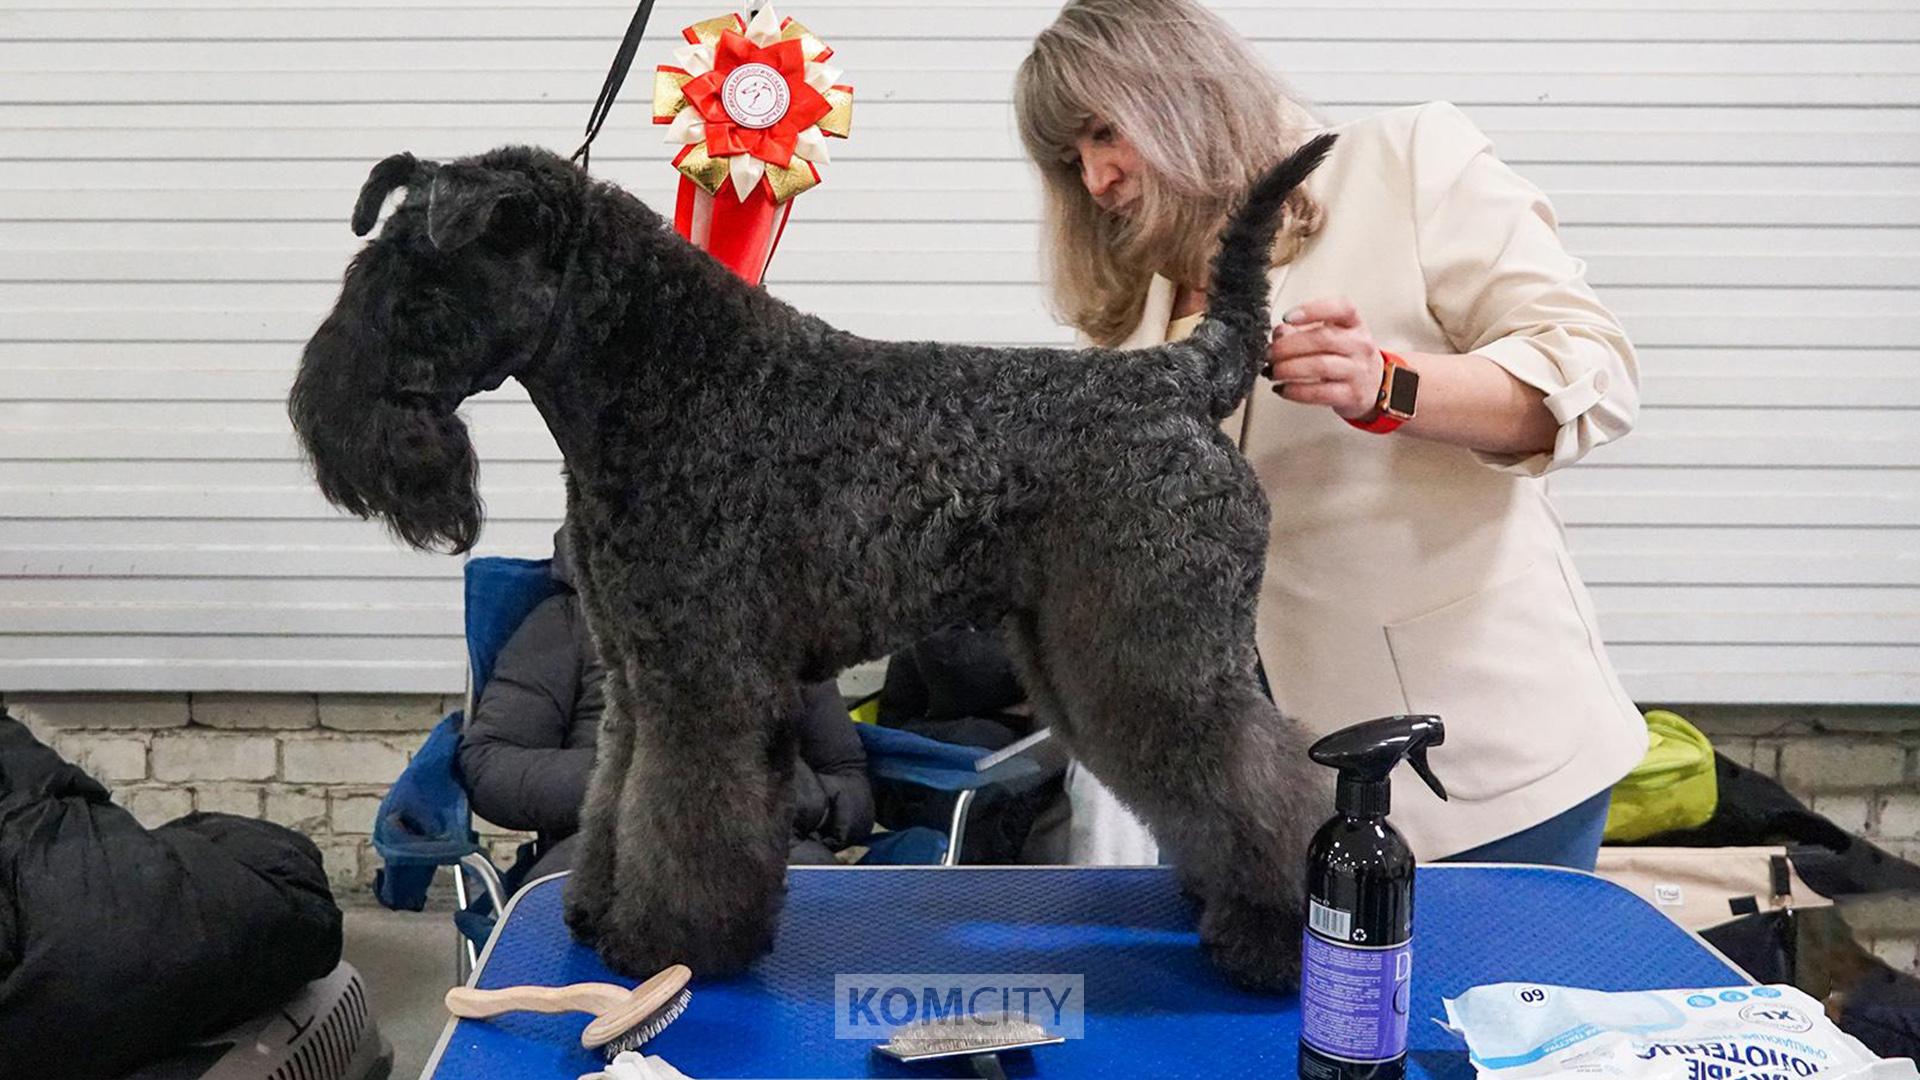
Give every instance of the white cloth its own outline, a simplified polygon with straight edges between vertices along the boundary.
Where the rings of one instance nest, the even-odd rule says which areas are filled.
[[[581,1075],[578,1080],[691,1080],[659,1056],[647,1057],[636,1051],[626,1051],[617,1055],[604,1071]]]
[[[1787,985],[1609,992],[1527,983],[1502,983],[1471,988],[1456,998],[1444,1000],[1448,1027],[1464,1036],[1481,1080],[1688,1080],[1695,1077],[1793,1077],[1822,1080],[1914,1080],[1917,1074],[1911,1059],[1882,1059],[1827,1019],[1822,1003]]]

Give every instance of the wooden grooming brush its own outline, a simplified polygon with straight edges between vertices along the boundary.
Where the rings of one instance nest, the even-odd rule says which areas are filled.
[[[453,1016],[468,1019],[486,1019],[516,1010],[544,1013],[585,1012],[595,1017],[581,1033],[581,1046],[600,1051],[609,1062],[620,1052],[636,1050],[679,1017],[691,1000],[689,967],[674,964],[632,989],[610,983],[590,982],[556,987],[522,986],[487,990],[459,987],[448,990],[444,1005]]]

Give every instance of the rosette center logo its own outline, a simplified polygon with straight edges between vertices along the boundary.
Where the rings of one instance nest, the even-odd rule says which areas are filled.
[[[740,126],[755,129],[764,129],[777,123],[787,112],[790,102],[790,91],[785,79],[771,66],[761,63],[741,64],[728,74],[721,88],[721,100],[726,113]]]

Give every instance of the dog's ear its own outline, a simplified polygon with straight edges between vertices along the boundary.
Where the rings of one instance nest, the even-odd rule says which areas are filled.
[[[358,196],[351,220],[353,232],[358,236],[365,236],[377,222],[379,212],[387,197],[394,190],[409,183],[421,169],[422,165],[411,153],[398,153],[390,156],[378,163],[371,171]]]
[[[485,233],[496,209],[502,200],[525,192],[525,185],[510,174],[469,165],[447,165],[437,170],[432,178],[428,206],[428,238],[441,251],[453,251],[475,240]]]

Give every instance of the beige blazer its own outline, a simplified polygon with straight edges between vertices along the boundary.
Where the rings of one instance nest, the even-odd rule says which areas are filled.
[[[1438,713],[1446,722],[1447,742],[1430,757],[1453,800],[1442,804],[1405,768],[1395,775],[1393,819],[1423,860],[1456,853],[1539,823],[1608,787],[1639,761],[1646,749],[1645,725],[1607,660],[1592,608],[1540,476],[1629,431],[1638,409],[1637,365],[1625,333],[1584,282],[1584,265],[1563,251],[1546,197],[1493,156],[1489,140],[1453,105],[1437,103],[1387,112],[1339,127],[1340,140],[1308,186],[1326,211],[1324,228],[1292,263],[1273,273],[1273,316],[1311,298],[1349,296],[1383,349],[1432,353],[1477,353],[1542,391],[1560,427],[1552,452],[1524,458],[1483,454],[1411,437],[1360,433],[1325,408],[1286,402],[1264,378],[1225,429],[1238,439],[1273,503],[1272,529],[1258,619],[1258,647],[1280,706],[1318,733],[1393,712]],[[1131,347],[1167,340],[1174,286],[1156,278]]]

